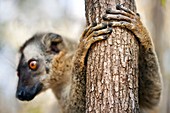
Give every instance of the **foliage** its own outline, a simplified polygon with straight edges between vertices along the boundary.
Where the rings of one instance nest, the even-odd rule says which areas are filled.
[[[165,6],[166,2],[166,0],[161,0],[162,7],[163,6]]]

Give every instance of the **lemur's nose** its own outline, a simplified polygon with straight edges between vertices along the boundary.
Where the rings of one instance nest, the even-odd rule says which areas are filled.
[[[16,95],[16,99],[17,98],[22,101],[30,101],[31,100],[42,90],[43,84],[38,82],[39,83],[37,83],[32,86],[21,86],[17,87]]]
[[[19,90],[17,90],[16,95],[17,98],[21,100],[24,100],[25,96],[25,91],[21,89]]]

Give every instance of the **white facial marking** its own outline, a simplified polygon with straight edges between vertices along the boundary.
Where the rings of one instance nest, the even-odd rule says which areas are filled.
[[[37,59],[35,58],[42,58],[43,56],[41,54],[42,52],[36,43],[33,43],[28,45],[24,48],[23,52],[25,59],[27,62],[31,59],[33,58]]]

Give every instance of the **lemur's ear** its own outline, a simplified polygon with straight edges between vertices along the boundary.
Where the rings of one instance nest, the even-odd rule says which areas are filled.
[[[42,43],[45,47],[47,52],[54,52],[56,53],[61,52],[59,51],[63,48],[64,44],[62,43],[63,41],[62,37],[60,35],[53,33],[47,33],[46,35],[45,33],[42,39]]]

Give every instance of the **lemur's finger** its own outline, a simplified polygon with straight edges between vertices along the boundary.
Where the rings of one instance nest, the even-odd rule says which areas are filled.
[[[118,10],[122,10],[133,15],[136,15],[136,13],[135,13],[131,10],[127,8],[122,5],[118,4],[117,6],[116,4],[116,9]]]
[[[111,22],[109,23],[109,27],[119,27],[126,28],[132,31],[136,30],[135,29],[135,28],[134,24],[130,23],[126,21],[119,21],[117,22]]]
[[[88,35],[86,39],[87,41],[93,38],[94,37],[96,37],[102,35],[108,34],[112,32],[112,28],[107,28],[109,29],[104,29],[96,31],[93,31],[89,36]]]
[[[90,25],[86,28],[85,28],[84,32],[83,32],[81,37],[84,37],[85,35],[92,26],[93,25]]]
[[[103,16],[103,19],[106,20],[111,20],[124,21],[133,22],[133,19],[127,16],[126,16],[119,14],[114,14],[116,15],[111,14],[107,14]]]
[[[93,23],[91,24],[87,27],[85,29],[81,37],[84,37],[85,35],[89,30],[91,28],[97,25],[97,23]]]
[[[88,48],[94,43],[98,41],[104,40],[107,39],[108,36],[106,35],[102,35],[100,36],[92,37],[88,37],[89,39],[86,43],[85,47]]]
[[[106,10],[106,14],[109,14],[120,15],[118,14],[122,15],[132,18],[135,16],[122,10],[114,10],[110,8]]]
[[[84,38],[88,37],[92,32],[102,29],[107,28],[107,23],[103,23],[99,24],[93,27],[90,27],[86,33],[85,32]]]

